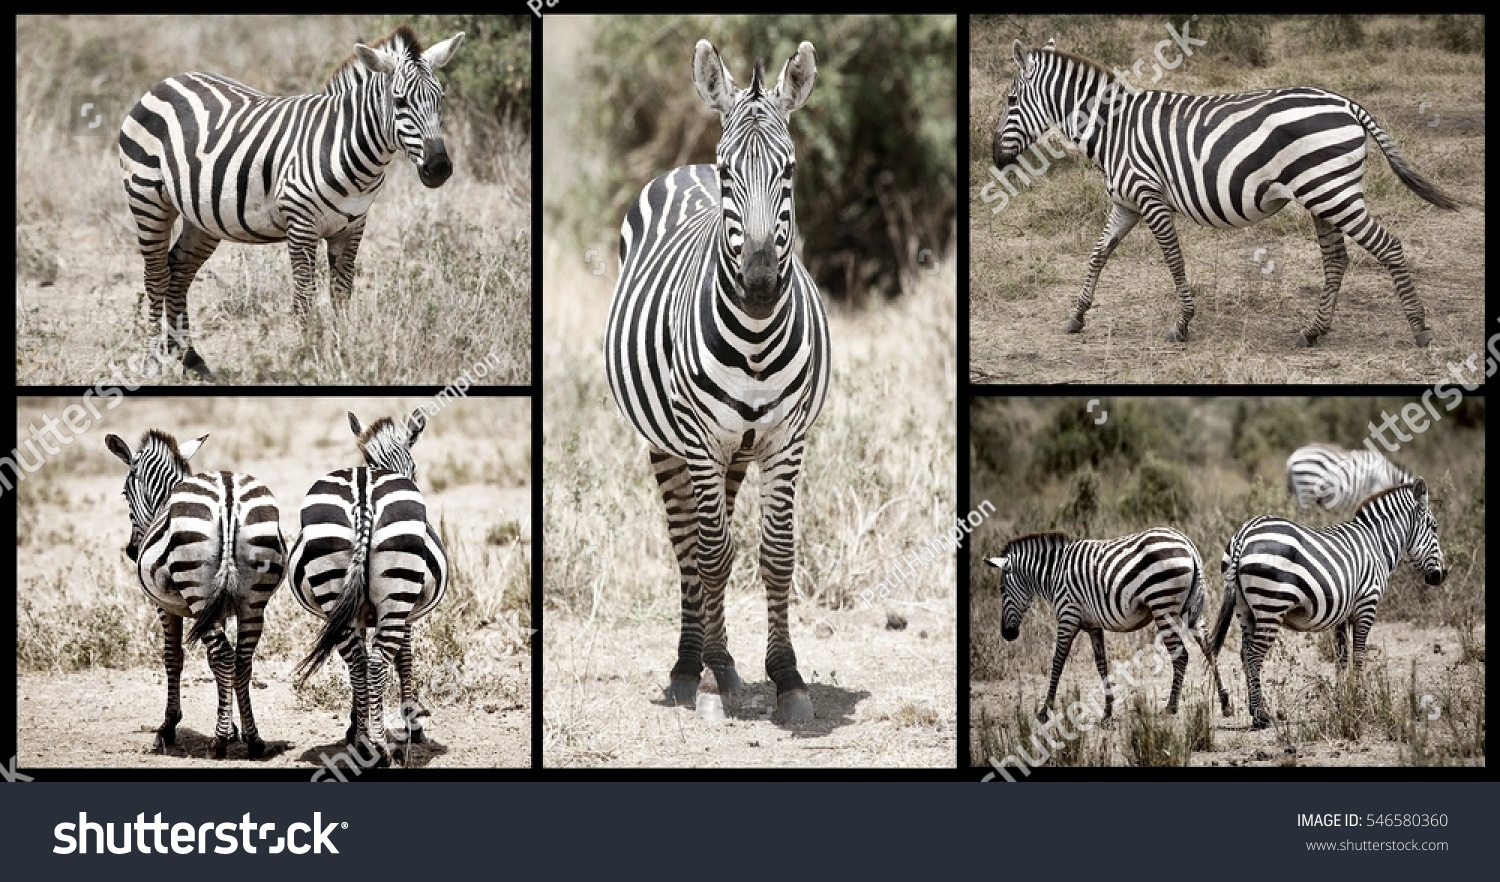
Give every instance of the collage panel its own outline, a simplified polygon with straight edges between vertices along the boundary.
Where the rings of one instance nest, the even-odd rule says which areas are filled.
[[[16,385],[91,386],[103,378],[131,387],[164,384],[367,386],[447,385],[458,378],[499,386],[531,383],[531,26],[529,16],[22,16],[17,19],[17,222]],[[393,328],[420,342],[395,342]]]
[[[1009,782],[1068,767],[1194,768],[1209,776],[1237,769],[1299,768],[1309,778],[1331,769],[1485,764],[1485,399],[1449,388],[1446,395],[1414,397],[975,397],[971,403],[971,499],[992,513],[975,532],[969,563],[969,763]]]
[[[552,16],[544,20],[543,291],[544,508],[542,757],[544,769],[949,768],[957,757],[956,420],[956,22],[953,16],[629,17]]]
[[[1003,16],[969,18],[969,376],[971,383],[1342,384],[1484,382],[1486,342],[1484,192],[1484,21],[1475,16]]]
[[[17,510],[17,754],[20,765],[36,769],[125,770],[162,777],[175,771],[250,768],[342,782],[393,760],[411,769],[528,768],[531,764],[531,403],[525,398],[381,397],[128,397],[115,394],[18,399],[18,447],[0,470]]]

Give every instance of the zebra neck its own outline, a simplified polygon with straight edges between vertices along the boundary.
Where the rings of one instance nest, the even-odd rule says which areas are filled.
[[[1100,162],[1113,116],[1122,109],[1121,103],[1138,90],[1102,71],[1091,77],[1081,75],[1071,78],[1072,88],[1057,97],[1054,120],[1066,136],[1093,161]]]
[[[1380,564],[1386,574],[1392,572],[1403,557],[1405,542],[1405,532],[1398,528],[1407,525],[1408,519],[1403,519],[1399,522],[1379,522],[1359,516],[1355,520],[1339,526],[1350,528],[1365,545],[1376,553]]]
[[[343,135],[336,142],[336,148],[358,191],[369,192],[382,185],[385,171],[401,151],[395,128],[395,114],[389,98],[389,75],[370,72],[356,65],[363,76],[345,72],[325,90],[335,104],[333,114]]]

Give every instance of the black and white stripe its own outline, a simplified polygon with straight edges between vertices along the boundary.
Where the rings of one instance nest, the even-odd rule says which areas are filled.
[[[165,632],[163,652],[168,691],[165,719],[156,736],[158,751],[175,744],[177,724],[181,721],[180,687],[183,664],[183,618],[194,619],[186,641],[203,641],[217,687],[218,705],[212,756],[225,759],[228,744],[243,735],[250,758],[263,757],[266,748],[254,721],[250,696],[253,656],[262,632],[264,606],[281,582],[285,554],[277,504],[269,489],[254,477],[226,471],[189,475],[188,460],[201,446],[207,435],[179,446],[171,435],[155,430],[147,432],[135,452],[118,435],[107,435],[106,447],[130,468],[124,489],[133,527],[125,553],[136,565],[141,586],[156,607]],[[236,619],[236,640],[232,649],[223,627],[230,615]],[[234,709],[237,700],[242,733],[234,727]]]
[[[829,380],[828,330],[818,291],[795,251],[796,228],[793,208],[794,148],[788,129],[790,115],[807,101],[815,79],[814,47],[804,41],[783,68],[774,88],[766,89],[763,64],[757,63],[749,88],[737,89],[716,48],[700,40],[693,61],[698,94],[720,114],[723,128],[715,164],[681,167],[648,183],[621,225],[621,268],[605,335],[605,361],[611,391],[622,412],[650,445],[650,459],[662,496],[681,575],[682,627],[668,698],[677,704],[694,704],[702,686],[701,716],[721,716],[720,692],[741,685],[727,646],[723,606],[734,550],[729,528],[737,492],[752,461],[761,474],[761,575],[767,591],[770,624],[765,669],[777,688],[776,721],[794,723],[812,720],[813,710],[792,649],[787,617],[794,566],[794,508],[806,434],[822,407]]]
[[[1352,629],[1355,668],[1362,666],[1367,638],[1390,573],[1402,559],[1410,559],[1431,586],[1442,584],[1447,572],[1425,480],[1418,478],[1365,499],[1350,521],[1318,530],[1276,517],[1259,517],[1245,524],[1228,543],[1222,564],[1226,591],[1211,643],[1215,657],[1223,645],[1234,613],[1240,614],[1243,641],[1241,654],[1247,678],[1252,725],[1258,729],[1269,725],[1271,717],[1263,702],[1260,675],[1263,661],[1282,626],[1301,632],[1333,629],[1338,667],[1347,665],[1349,633]]]
[[[194,276],[222,240],[252,244],[286,241],[290,249],[294,284],[294,311],[303,316],[315,295],[315,263],[318,241],[328,239],[332,301],[341,306],[350,297],[356,256],[368,211],[383,183],[387,168],[402,152],[416,165],[420,179],[428,188],[442,185],[453,170],[442,137],[439,113],[442,91],[432,72],[448,62],[463,40],[462,32],[423,52],[412,32],[404,26],[371,46],[358,45],[320,93],[291,97],[269,96],[216,74],[189,73],[167,78],[142,97],[125,119],[119,141],[125,188],[144,262],[154,350],[159,358],[178,352],[186,369],[206,377],[210,370],[190,344],[186,295]],[[174,222],[181,215],[183,230],[169,250]]]
[[[1315,444],[1302,447],[1289,456],[1286,466],[1288,491],[1300,507],[1309,508],[1316,505],[1328,510],[1352,508],[1367,496],[1385,489],[1414,480],[1414,475],[1377,452],[1368,449],[1349,451],[1334,445]]]
[[[1201,560],[1190,540],[1176,529],[1155,528],[1109,540],[1077,540],[1059,532],[1025,535],[1009,542],[1000,556],[986,560],[999,571],[1002,612],[1001,635],[1008,641],[1017,639],[1025,612],[1036,597],[1049,600],[1058,618],[1057,639],[1048,692],[1039,716],[1044,721],[1050,712],[1073,641],[1081,630],[1089,635],[1105,693],[1104,718],[1112,715],[1113,701],[1103,631],[1128,632],[1154,624],[1173,661],[1173,680],[1166,710],[1175,714],[1187,666],[1187,655],[1181,634],[1190,632],[1210,662],[1213,679],[1226,715],[1229,711],[1227,692],[1223,688],[1201,627],[1205,595]]]
[[[1055,125],[1102,170],[1112,207],[1103,233],[1090,256],[1088,274],[1067,331],[1081,331],[1101,271],[1118,242],[1143,218],[1162,250],[1180,299],[1179,318],[1165,339],[1183,342],[1194,308],[1172,215],[1179,212],[1197,223],[1224,228],[1249,226],[1294,201],[1312,214],[1323,261],[1325,285],[1316,315],[1302,330],[1298,345],[1311,345],[1330,329],[1339,287],[1349,262],[1344,243],[1345,235],[1371,253],[1391,273],[1398,298],[1419,347],[1434,337],[1412,284],[1402,243],[1368,214],[1363,189],[1368,135],[1380,147],[1398,178],[1424,200],[1447,210],[1458,207],[1411,167],[1366,110],[1348,98],[1317,88],[1290,88],[1211,96],[1139,90],[1096,63],[1054,50],[1052,43],[1030,53],[1016,40],[1012,52],[1018,71],[993,138],[994,166],[1009,171],[1032,143]]]
[[[345,740],[352,746],[366,739],[378,765],[389,764],[383,702],[388,667],[395,662],[406,743],[426,741],[414,692],[411,624],[430,613],[446,592],[448,562],[440,538],[428,520],[425,502],[415,483],[416,470],[409,451],[427,424],[420,407],[403,424],[384,417],[364,429],[352,412],[347,416],[369,466],[334,471],[313,484],[301,509],[301,531],[288,561],[289,579],[300,605],[325,621],[313,649],[297,668],[305,681],[337,650],[348,666],[352,693],[351,717]],[[374,632],[367,646],[367,629]]]

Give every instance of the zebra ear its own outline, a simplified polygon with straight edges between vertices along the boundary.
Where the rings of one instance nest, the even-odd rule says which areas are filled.
[[[722,59],[716,48],[708,40],[700,40],[696,46],[694,60],[694,71],[695,85],[702,99],[709,107],[718,111],[723,117],[727,117],[734,105],[736,90],[733,79],[723,64]]]
[[[358,419],[352,411],[348,411],[347,414],[351,430],[356,437],[362,435],[363,429]]]
[[[179,452],[184,461],[191,459],[194,454],[198,451],[209,436],[206,434],[196,439],[184,443],[179,446]]]
[[[113,434],[109,434],[106,438],[106,448],[127,465],[127,467],[133,467],[133,457],[131,449],[126,442],[117,435]]]
[[[1420,477],[1416,477],[1413,481],[1413,494],[1418,504],[1425,507],[1428,503],[1428,488],[1424,479]]]
[[[785,64],[778,79],[775,90],[783,119],[789,119],[790,114],[804,105],[808,99],[813,88],[816,73],[815,50],[810,42],[804,41],[799,44],[797,52]]]
[[[395,66],[383,53],[362,44],[357,44],[355,48],[355,55],[364,66],[374,72],[388,74],[395,72]]]
[[[1028,53],[1025,47],[1019,39],[1013,40],[1013,61],[1019,70],[1024,70],[1027,65],[1027,57]]]
[[[408,421],[408,438],[406,446],[409,448],[414,445],[425,428],[427,424],[427,417],[424,409],[420,407],[414,409]]]
[[[1004,557],[988,558],[986,562],[992,566],[998,568],[1005,568],[1008,564],[1008,558]]]
[[[423,57],[428,63],[431,68],[435,70],[443,67],[451,60],[462,43],[464,36],[464,32],[459,32],[453,37],[431,47],[423,53]]]

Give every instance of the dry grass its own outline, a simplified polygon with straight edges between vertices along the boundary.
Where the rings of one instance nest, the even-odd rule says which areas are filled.
[[[115,432],[134,444],[147,428],[162,428],[182,438],[211,436],[191,463],[198,470],[229,469],[251,473],[268,484],[280,504],[283,535],[289,547],[297,536],[302,496],[327,471],[360,463],[344,411],[352,409],[366,424],[382,416],[407,414],[424,399],[130,398],[17,485],[17,664],[21,671],[19,743],[37,765],[130,766],[150,738],[136,734],[141,725],[156,724],[165,693],[160,662],[161,630],[153,607],[141,595],[134,569],[122,553],[130,522],[120,495],[125,469],[104,447],[104,434]],[[435,415],[414,450],[430,518],[440,531],[449,557],[450,589],[439,608],[415,627],[418,688],[435,712],[434,736],[448,746],[435,764],[478,766],[529,763],[531,508],[530,405],[513,399],[456,399]],[[291,667],[311,648],[320,622],[301,609],[284,583],[267,606],[265,631],[256,656],[256,677],[270,692],[256,694],[257,716],[268,739],[340,739],[348,714],[347,676],[342,662],[332,662],[303,688],[294,685]],[[101,682],[139,697],[105,714],[91,713],[83,730],[54,706],[78,703]],[[183,700],[212,708],[212,689],[201,648],[188,651]],[[72,400],[22,399],[17,415],[23,438],[49,414],[57,418]],[[204,732],[212,727],[211,710],[191,716],[184,723]],[[517,742],[498,745],[495,728],[515,729]],[[513,726],[490,714],[515,715]]]
[[[1372,213],[1403,241],[1417,289],[1437,337],[1429,349],[1416,349],[1387,272],[1368,253],[1353,245],[1332,333],[1308,351],[1295,347],[1297,332],[1312,314],[1322,287],[1321,263],[1309,215],[1295,206],[1249,229],[1220,231],[1178,218],[1177,228],[1197,306],[1188,345],[1166,344],[1159,335],[1175,321],[1177,302],[1162,254],[1143,224],[1116,249],[1100,278],[1083,334],[1063,333],[1086,274],[1088,256],[1104,225],[1108,204],[1100,174],[1080,153],[1056,162],[1034,185],[1020,189],[998,214],[980,195],[990,176],[991,141],[1012,76],[1011,40],[1021,38],[1033,47],[1056,35],[1059,47],[1127,68],[1166,36],[1162,17],[1050,19],[1006,16],[974,19],[971,26],[969,130],[971,226],[971,380],[975,382],[1231,382],[1235,383],[1430,382],[1448,375],[1448,366],[1477,355],[1470,377],[1484,364],[1484,56],[1433,49],[1423,35],[1442,24],[1395,18],[1365,20],[1366,44],[1358,49],[1327,49],[1305,20],[1275,20],[1268,29],[1269,65],[1254,68],[1226,55],[1237,50],[1233,37],[1215,37],[1206,18],[1191,33],[1217,40],[1162,77],[1156,88],[1200,94],[1300,85],[1322,86],[1364,104],[1417,169],[1465,206],[1455,214],[1429,206],[1399,183],[1373,144],[1365,183]]]
[[[549,205],[544,220],[544,558],[545,646],[543,760],[546,766],[951,766],[956,748],[954,558],[944,554],[886,599],[868,606],[856,596],[890,574],[902,555],[950,529],[955,505],[955,278],[950,261],[891,306],[830,314],[834,368],[828,404],[811,432],[798,496],[796,592],[791,614],[793,642],[819,718],[796,732],[771,724],[775,688],[764,676],[765,604],[755,565],[758,530],[757,479],[752,472],[733,525],[737,554],[726,601],[730,643],[748,687],[723,725],[699,721],[690,710],[663,706],[662,696],[675,655],[680,605],[677,570],[643,443],[612,403],[603,371],[602,336],[613,283],[619,218],[601,218],[591,245],[561,238],[555,225],[559,206]],[[544,138],[560,146],[543,157],[547,192],[574,170],[598,162],[576,118],[548,114]],[[571,20],[548,19],[544,62],[546,98],[567,94],[576,53],[589,44]],[[889,613],[906,618],[905,629],[892,629]]]
[[[166,76],[193,70],[216,71],[268,92],[293,95],[317,89],[358,40],[379,37],[374,20],[348,17],[147,18],[43,17],[17,20],[17,243],[16,372],[18,385],[93,384],[144,351],[147,335],[142,262],[122,190],[116,137],[124,115],[140,96]],[[354,301],[346,316],[335,318],[328,300],[326,259],[318,259],[320,298],[307,331],[300,331],[291,313],[291,270],[286,247],[224,244],[205,265],[188,294],[194,342],[223,384],[447,384],[480,361],[491,360],[486,383],[525,384],[530,379],[530,144],[525,132],[513,131],[510,145],[488,156],[465,151],[463,123],[450,114],[445,122],[456,167],[453,178],[439,190],[423,189],[408,161],[398,159],[371,211],[357,263]],[[101,126],[79,135],[72,120],[87,100],[103,111]],[[392,342],[392,327],[408,332],[411,342]],[[173,368],[163,382],[183,382],[180,370]],[[482,182],[474,174],[481,167],[495,184]]]

